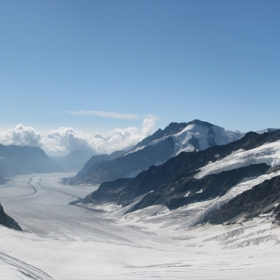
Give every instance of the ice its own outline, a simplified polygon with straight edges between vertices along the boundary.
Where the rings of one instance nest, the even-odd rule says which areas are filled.
[[[165,207],[158,205],[124,215],[123,209],[116,205],[105,205],[96,210],[93,204],[88,208],[68,204],[92,192],[97,186],[69,186],[61,183],[61,178],[70,176],[67,174],[33,174],[14,177],[5,185],[0,186],[0,198],[5,211],[21,225],[24,231],[20,232],[0,226],[0,279],[7,279],[196,279],[279,279],[280,266],[279,228],[269,216],[258,218],[245,223],[225,226],[199,225],[187,227],[188,218],[199,209],[204,210],[209,206],[210,201],[171,211]],[[243,187],[250,187],[256,179],[248,178]]]

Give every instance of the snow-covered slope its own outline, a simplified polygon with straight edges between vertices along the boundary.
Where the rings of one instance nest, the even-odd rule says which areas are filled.
[[[267,143],[259,147],[252,149],[246,151],[242,149],[233,152],[229,155],[221,159],[214,162],[210,162],[206,165],[200,168],[200,171],[194,176],[196,179],[200,179],[206,175],[222,173],[220,172],[225,171],[236,169],[254,164],[265,163],[271,167],[275,167],[280,165],[280,140],[272,143]]]

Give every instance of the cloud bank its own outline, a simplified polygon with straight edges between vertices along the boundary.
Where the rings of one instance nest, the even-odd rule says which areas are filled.
[[[34,130],[34,128],[27,126],[23,126],[22,124],[18,124],[15,128],[11,129],[9,129],[1,133],[0,134],[0,143],[4,145],[9,145],[28,146],[40,146],[40,143],[42,139],[42,136]]]
[[[140,141],[154,132],[155,122],[155,117],[150,117],[143,120],[142,128],[130,127],[122,129],[117,128],[109,133],[107,139],[100,136],[91,137],[81,132],[69,127],[62,127],[56,130],[52,130],[47,136],[44,136],[37,132],[36,132],[34,128],[20,124],[13,128],[0,133],[0,143],[4,145],[35,146],[42,148],[48,155],[58,156],[67,154],[72,151],[77,150],[89,150],[98,153],[111,153],[117,150],[123,150],[135,145]]]

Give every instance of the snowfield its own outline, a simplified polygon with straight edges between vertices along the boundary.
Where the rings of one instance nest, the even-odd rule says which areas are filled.
[[[201,168],[199,172],[195,176],[195,178],[200,179],[207,175],[213,174],[217,174],[223,171],[226,171],[243,167],[253,164],[265,163],[270,166],[274,167],[280,165],[280,141],[275,141],[277,142],[268,143],[256,148],[246,151],[241,149],[236,151],[220,160],[213,162],[209,162],[209,164]]]
[[[73,174],[37,174],[12,177],[8,183],[0,186],[0,200],[6,212],[18,222],[23,229],[23,233],[0,226],[0,279],[279,279],[280,265],[280,230],[268,214],[245,223],[224,226],[200,225],[189,228],[207,209],[232,197],[239,191],[252,187],[254,178],[250,178],[222,197],[182,207],[173,211],[161,206],[155,206],[123,215],[125,209],[115,205],[105,205],[96,209],[93,205],[86,208],[81,205],[74,206],[69,203],[85,196],[98,188],[93,186],[70,186],[61,184],[61,178],[69,177]],[[266,176],[275,176],[276,172],[257,179],[264,181]],[[212,171],[209,167],[205,174]]]

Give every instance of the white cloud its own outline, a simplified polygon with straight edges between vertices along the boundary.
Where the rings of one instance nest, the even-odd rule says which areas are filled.
[[[138,115],[134,114],[123,114],[114,112],[96,111],[94,110],[90,111],[86,111],[80,110],[82,111],[69,111],[66,113],[77,115],[87,115],[85,116],[96,115],[102,117],[118,119],[134,119],[138,118]]]
[[[146,118],[145,118],[143,122],[142,130],[142,134],[146,137],[150,135],[154,132],[155,122],[156,119],[158,119],[154,116],[150,116]]]
[[[42,136],[34,130],[34,128],[27,126],[23,126],[22,124],[18,124],[15,128],[11,129],[9,129],[1,133],[0,134],[0,142],[4,145],[9,145],[28,146],[39,146],[42,138]]]
[[[48,154],[61,153],[68,153],[74,150],[92,150],[92,148],[90,144],[90,137],[83,133],[75,130],[69,127],[62,127],[56,130],[52,130],[48,136],[42,137],[41,146]]]
[[[14,128],[0,133],[0,143],[5,145],[36,146],[41,147],[48,155],[63,155],[75,150],[91,150],[97,153],[112,153],[113,151],[126,149],[137,144],[141,140],[149,135],[154,131],[155,121],[155,117],[151,116],[143,120],[142,128],[130,127],[122,129],[118,128],[108,133],[107,138],[97,137],[91,137],[81,132],[69,127],[62,127],[56,130],[52,130],[47,136],[43,136],[36,132],[34,128],[28,126],[18,125]]]

